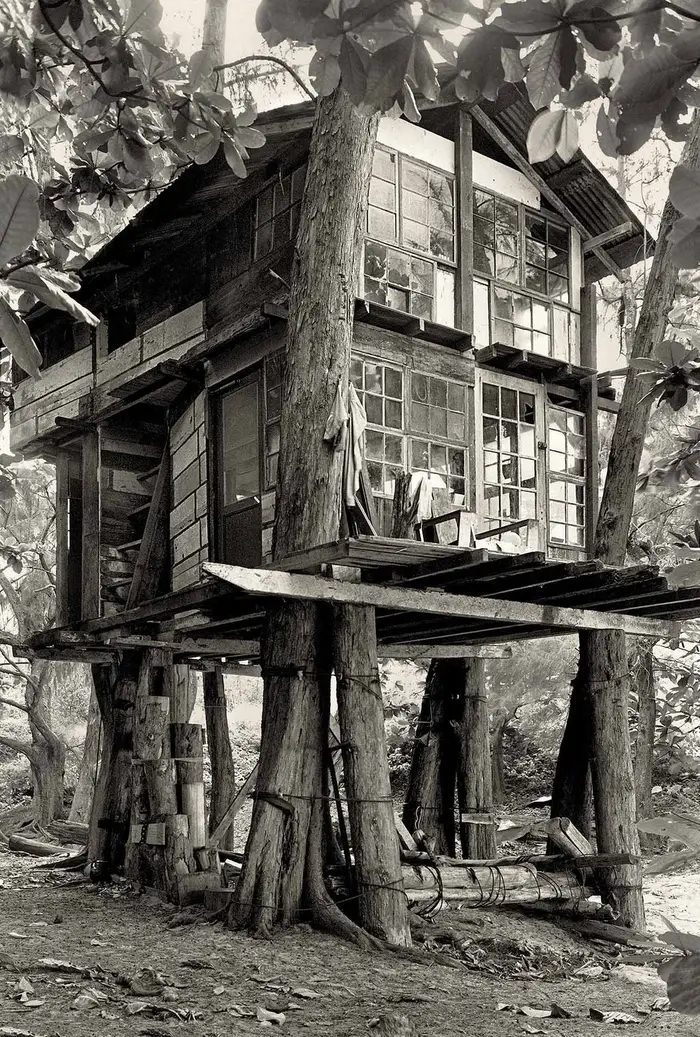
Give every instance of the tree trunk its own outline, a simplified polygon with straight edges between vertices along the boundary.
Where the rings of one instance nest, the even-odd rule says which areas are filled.
[[[68,817],[68,821],[87,822],[89,818],[93,794],[95,787],[99,752],[101,737],[101,722],[98,701],[93,687],[90,697],[83,750],[76,787]]]
[[[579,673],[572,682],[569,710],[557,761],[553,786],[551,816],[569,818],[587,839],[591,837],[592,799],[592,788],[590,768],[592,731],[589,705],[587,700],[585,683]],[[580,637],[580,658],[585,649]]]
[[[88,843],[88,856],[96,876],[106,878],[123,867],[129,830],[131,801],[133,713],[136,697],[139,663],[138,653],[124,653],[116,667],[92,665],[93,682],[103,724],[103,743],[91,813]]]
[[[492,793],[494,805],[500,805],[504,802],[506,795],[504,753],[504,745],[505,735],[509,725],[511,717],[506,710],[498,710],[493,719],[493,728],[490,734],[491,754]]]
[[[627,710],[629,684],[625,635],[613,631],[582,633],[578,678],[587,688],[587,699],[591,702],[592,771],[598,846],[601,852],[632,852],[639,844],[635,821],[637,816]],[[652,403],[646,381],[631,367],[626,379],[612,441],[596,530],[594,556],[608,564],[624,565],[638,472]],[[650,358],[663,340],[678,278],[678,270],[670,258],[670,233],[679,215],[668,198],[665,205],[634,339],[633,357]],[[616,899],[625,924],[641,929],[645,926],[640,865],[619,870],[625,875],[606,875],[609,899]],[[700,113],[694,114],[681,162],[695,170],[700,164]],[[611,731],[616,731],[620,739],[611,738]]]
[[[652,793],[656,716],[656,704],[654,682],[654,667],[653,640],[639,639],[636,646],[635,657],[635,664],[631,669],[637,700],[637,731],[635,749],[634,770],[638,821],[653,816]]]
[[[377,663],[375,608],[339,605],[334,607],[334,665],[337,682],[338,715],[343,749],[345,785],[359,899],[359,919],[364,929],[395,946],[411,946],[411,940],[403,884],[385,737],[383,703]]]
[[[457,730],[462,702],[461,695],[464,674],[461,660],[433,660],[430,663],[414,740],[410,773],[402,819],[411,833],[419,828],[428,837],[433,853],[455,856],[455,792],[459,743]]]
[[[34,790],[33,795],[33,818],[39,825],[44,826],[56,818],[62,818],[65,814],[63,803],[65,763],[65,748],[58,740],[55,744],[47,743],[35,744],[28,758],[32,774]]]
[[[491,760],[489,745],[489,716],[484,659],[461,659],[463,698],[458,776],[458,792],[460,816],[460,834],[462,854],[465,859],[491,859],[496,856],[495,821],[493,811]]]
[[[203,678],[203,690],[208,749],[211,765],[211,790],[209,814],[209,835],[213,832],[230,806],[235,796],[235,769],[230,739],[224,681],[221,671],[218,667],[215,671],[205,671]],[[234,826],[233,821],[219,843],[220,848],[232,850],[234,846]]]
[[[624,852],[639,854],[639,838],[636,825],[635,792],[628,717],[629,691],[628,665],[625,634],[617,632],[590,631],[581,636],[589,642],[586,651],[589,666],[587,688],[590,701],[594,738],[591,768],[595,809],[598,852],[602,854]],[[599,875],[604,901],[619,911],[622,924],[643,930],[645,923],[640,867],[636,865],[607,869]]]
[[[338,538],[342,498],[342,452],[323,438],[337,392],[347,394],[356,286],[358,282],[364,218],[378,117],[360,112],[342,89],[318,101],[309,154],[307,178],[293,263],[283,397],[274,558]],[[303,905],[313,920],[361,938],[327,899],[321,878],[323,821],[321,806],[326,731],[320,708],[329,669],[327,637],[319,622],[320,609],[312,604],[274,603],[269,606],[263,652],[264,695],[261,749],[258,783],[244,865],[231,908],[230,921],[268,931],[276,920],[286,925],[298,920]]]

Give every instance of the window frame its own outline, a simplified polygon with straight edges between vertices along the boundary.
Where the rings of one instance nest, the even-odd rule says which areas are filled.
[[[546,401],[547,466],[547,543],[550,548],[568,552],[587,552],[588,520],[586,494],[589,476],[590,460],[587,455],[587,442],[586,431],[588,418],[585,412]],[[567,419],[572,416],[581,420],[581,431],[572,433],[581,438],[583,451],[582,455],[583,469],[581,473],[571,473],[566,470],[554,470],[551,465],[551,416],[554,412],[565,415]],[[550,489],[553,482],[562,482],[566,486],[571,485],[582,489],[582,498],[580,502],[551,497]],[[552,539],[551,528],[552,524],[564,526],[566,536],[569,528],[581,530],[581,542],[572,542],[567,539],[560,541]],[[554,503],[563,503],[565,508],[565,517],[562,521],[551,519],[551,505]],[[570,523],[567,516],[568,506],[574,506],[582,518],[582,522]],[[565,449],[563,456],[568,458],[568,419],[567,424]]]

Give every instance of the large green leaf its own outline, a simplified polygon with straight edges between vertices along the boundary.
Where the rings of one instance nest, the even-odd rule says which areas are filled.
[[[26,176],[12,175],[0,182],[0,266],[10,261],[30,246],[39,228],[38,186]]]
[[[54,282],[40,269],[34,266],[25,266],[7,275],[6,281],[14,287],[30,293],[47,306],[67,312],[77,320],[96,327],[100,322],[100,318],[75,301],[59,284]]]
[[[11,354],[19,366],[33,378],[40,377],[39,367],[42,360],[41,355],[26,324],[15,312],[9,302],[4,296],[0,295],[0,341]]]
[[[659,975],[667,982],[667,995],[669,999],[671,1010],[687,1015],[700,1015],[700,953],[693,953],[680,958],[675,958],[671,961],[666,963],[659,968]]]

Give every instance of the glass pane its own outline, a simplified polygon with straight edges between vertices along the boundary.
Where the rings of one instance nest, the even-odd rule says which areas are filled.
[[[368,212],[368,230],[371,235],[383,240],[392,241],[396,239],[396,220],[395,215],[380,209],[370,206]]]
[[[496,276],[501,279],[514,283],[518,283],[519,279],[519,265],[518,260],[510,256],[496,252]]]
[[[483,384],[483,409],[486,414],[499,415],[499,392],[498,387],[490,384]]]
[[[509,455],[501,455],[501,482],[510,485],[517,485],[518,481],[518,461],[517,457]]]
[[[276,422],[275,424],[268,426],[266,432],[266,453],[271,454],[278,453],[280,448],[280,426]]]
[[[433,228],[430,230],[429,245],[429,250],[433,255],[447,259],[452,260],[454,256],[454,237],[452,231],[448,232]]]
[[[268,222],[256,230],[255,241],[255,252],[256,258],[266,255],[272,250],[272,224]]]
[[[518,255],[518,239],[516,234],[509,233],[500,227],[496,227],[496,249],[515,257]]]
[[[517,234],[518,230],[518,207],[501,199],[496,199],[495,204],[495,218],[496,222],[507,230]]]
[[[448,456],[449,470],[452,475],[456,475],[463,476],[465,471],[464,451],[452,448],[448,448]]]
[[[510,452],[517,453],[518,449],[518,427],[517,423],[508,421],[502,421],[500,430],[501,434],[501,449]]]
[[[419,402],[427,403],[428,399],[428,377],[422,374],[414,373],[412,377],[412,399]]]
[[[459,505],[463,505],[465,502],[465,480],[462,478],[454,477],[450,477],[448,482],[450,493],[450,498],[452,502]]]
[[[411,260],[408,254],[392,249],[388,249],[387,278],[392,285],[404,288],[409,288]]]
[[[548,244],[555,250],[560,253],[568,253],[569,249],[569,233],[568,228],[562,227],[551,221],[548,222]]]
[[[532,300],[532,318],[533,326],[537,331],[549,332],[549,307],[545,304]]]
[[[566,466],[565,464],[566,460],[564,454],[556,452],[550,450],[549,459],[549,466],[551,471],[560,472],[564,472]]]
[[[543,267],[546,265],[546,248],[544,244],[528,237],[526,244],[526,258],[527,262]]]
[[[513,346],[513,326],[501,320],[495,320],[493,323],[493,342]]]
[[[447,407],[447,385],[443,380],[435,378],[429,378],[429,403],[435,406]]]
[[[365,277],[364,284],[364,296],[366,300],[386,305],[386,285],[371,278]]]
[[[281,409],[281,388],[279,385],[268,389],[267,393],[266,416],[267,420],[274,418],[279,416]]]
[[[474,240],[475,244],[481,244],[492,247],[494,243],[494,228],[492,223],[477,217],[474,221]]]
[[[532,334],[529,329],[520,328],[516,327],[514,333],[514,346],[519,349],[530,351],[532,347]]]
[[[381,463],[367,461],[366,465],[371,485],[373,490],[381,492],[383,487],[383,467]]]
[[[424,319],[431,320],[433,313],[433,301],[431,297],[421,294],[415,293],[411,295],[411,313]]]
[[[410,285],[413,290],[431,296],[434,294],[433,285],[433,279],[434,269],[433,264],[427,261],[412,257],[410,261]]]
[[[521,491],[520,496],[520,517],[523,518],[533,519],[537,517],[536,494],[532,492]]]
[[[400,400],[403,396],[403,383],[402,372],[388,367],[384,368],[385,390],[385,395]]]
[[[422,432],[429,432],[429,408],[424,405],[413,403],[411,412],[412,416],[412,427],[415,431]]]
[[[527,487],[534,488],[536,484],[535,461],[531,458],[522,458],[520,464],[520,473],[521,485]]]
[[[403,190],[402,197],[403,215],[405,219],[412,220],[424,224],[428,224],[428,199],[411,191]]]
[[[350,380],[357,389],[362,389],[362,379],[363,365],[361,360],[357,359],[352,359],[350,369]]]
[[[474,249],[474,266],[475,270],[485,274],[493,276],[495,271],[495,258],[493,249],[478,245],[475,242]]]
[[[515,323],[527,328],[531,328],[532,324],[531,301],[528,297],[514,292],[514,319]]]
[[[381,394],[383,389],[383,369],[382,365],[370,363],[365,363],[365,388],[368,393]]]
[[[464,387],[455,383],[449,382],[447,385],[447,394],[448,405],[451,410],[460,412],[464,412],[465,408],[465,394]]]
[[[498,449],[498,423],[496,420],[483,418],[483,444],[485,449]]]
[[[364,401],[367,420],[372,423],[382,425],[383,421],[382,398],[378,396],[374,396],[367,394]]]
[[[370,183],[369,198],[369,204],[375,206],[391,211],[395,211],[395,190],[394,185],[385,181],[373,177]]]
[[[430,407],[430,431],[434,434],[446,438],[447,434],[447,411],[439,408]]]
[[[407,312],[409,311],[409,292],[403,290],[387,286],[386,293],[387,305],[393,308]]]
[[[509,321],[513,321],[513,293],[507,289],[498,286],[494,286],[494,316]]]
[[[258,196],[257,205],[256,221],[258,226],[262,225],[270,220],[272,216],[272,198],[273,196],[272,187],[268,187]]]
[[[474,212],[480,216],[484,217],[493,221],[494,217],[494,197],[491,195],[478,189],[474,190]]]
[[[546,240],[546,224],[544,218],[532,212],[526,212],[525,219],[526,235],[539,241],[544,243]]]
[[[568,302],[568,279],[551,274],[548,275],[549,285],[549,292],[550,296],[563,302]]]
[[[453,231],[453,210],[451,204],[447,204],[431,199],[429,207],[429,222],[433,228],[447,232],[451,238]]]
[[[431,463],[431,470],[443,474],[447,474],[447,447],[435,444],[431,444],[431,453],[430,457]]]
[[[502,495],[501,515],[505,518],[515,519],[519,517],[519,490],[515,489],[504,489]]]
[[[274,210],[275,214],[281,213],[289,208],[291,197],[291,177],[287,176],[280,182],[274,184]]]
[[[554,501],[550,501],[550,517],[552,520],[561,522],[565,521],[566,512],[566,508],[565,504]]]
[[[428,195],[428,185],[429,173],[428,168],[403,159],[401,168],[402,176],[402,187],[426,196]]]
[[[484,457],[484,482],[493,484],[498,483],[499,479],[498,468],[498,459],[499,455],[497,453],[485,452]]]
[[[550,499],[554,499],[563,501],[568,493],[568,486],[572,486],[575,484],[568,484],[560,480],[554,480],[550,482],[549,491]]]
[[[554,429],[550,429],[549,442],[550,449],[564,453],[566,450],[566,438],[563,432]]]
[[[504,418],[511,420],[517,419],[517,394],[514,390],[503,388],[501,395],[501,413]]]
[[[447,417],[447,437],[451,440],[463,441],[465,437],[465,423],[464,414],[456,413],[449,411]]]
[[[453,185],[451,180],[446,176],[433,170],[429,170],[429,191],[431,198],[435,199],[450,206],[453,204]]]
[[[366,275],[377,279],[383,279],[386,275],[388,250],[386,246],[372,241],[365,242],[365,263],[364,267]]]
[[[411,459],[412,469],[416,470],[427,469],[429,462],[429,446],[426,441],[418,440],[412,440],[411,455]]]
[[[535,400],[533,395],[521,392],[519,395],[519,415],[520,421],[535,425]]]
[[[546,294],[546,273],[543,269],[527,264],[525,282],[527,287],[534,291]]]
[[[399,429],[402,427],[402,404],[398,401],[386,400],[385,405],[385,424],[387,427]]]
[[[533,341],[532,350],[540,355],[549,356],[551,351],[550,345],[550,339],[548,335],[537,332],[534,332],[532,337]]]
[[[294,171],[292,175],[292,202],[297,202],[301,200],[306,178],[307,168],[306,164]]]
[[[403,441],[401,437],[389,434],[385,435],[385,459],[390,462],[399,463],[403,462],[403,454],[402,447]]]
[[[525,425],[521,425],[519,433],[520,441],[520,453],[522,456],[535,457],[535,431],[533,426]]]
[[[256,382],[236,389],[226,395],[222,400],[222,440],[224,487],[224,504],[228,505],[260,493],[260,450],[258,404],[258,390]]]
[[[383,460],[384,452],[384,435],[380,432],[368,429],[366,432],[366,456],[371,459]]]
[[[395,157],[391,154],[379,148],[375,148],[373,157],[372,174],[390,182],[394,182],[396,166]]]
[[[429,246],[429,231],[426,225],[407,219],[403,219],[403,241],[407,246],[417,248],[428,252]]]
[[[565,540],[565,526],[560,523],[551,522],[550,525],[550,539],[553,541],[563,543]]]

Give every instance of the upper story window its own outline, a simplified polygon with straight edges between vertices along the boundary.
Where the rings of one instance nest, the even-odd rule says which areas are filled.
[[[475,334],[480,345],[496,342],[575,363],[579,363],[579,316],[571,309],[572,295],[569,227],[556,219],[480,189],[474,189],[474,288]]]
[[[259,194],[255,202],[254,223],[254,258],[257,260],[277,250],[285,244],[293,240],[298,226],[299,212],[306,174],[306,164],[293,172],[269,185]]]
[[[377,147],[374,154],[368,206],[364,269],[364,298],[440,323],[454,323],[455,212],[454,205],[454,177],[393,151]]]
[[[586,467],[585,444],[585,420],[582,414],[550,406],[548,410],[549,529],[549,539],[552,544],[570,547],[583,548],[585,541],[585,481]]]

